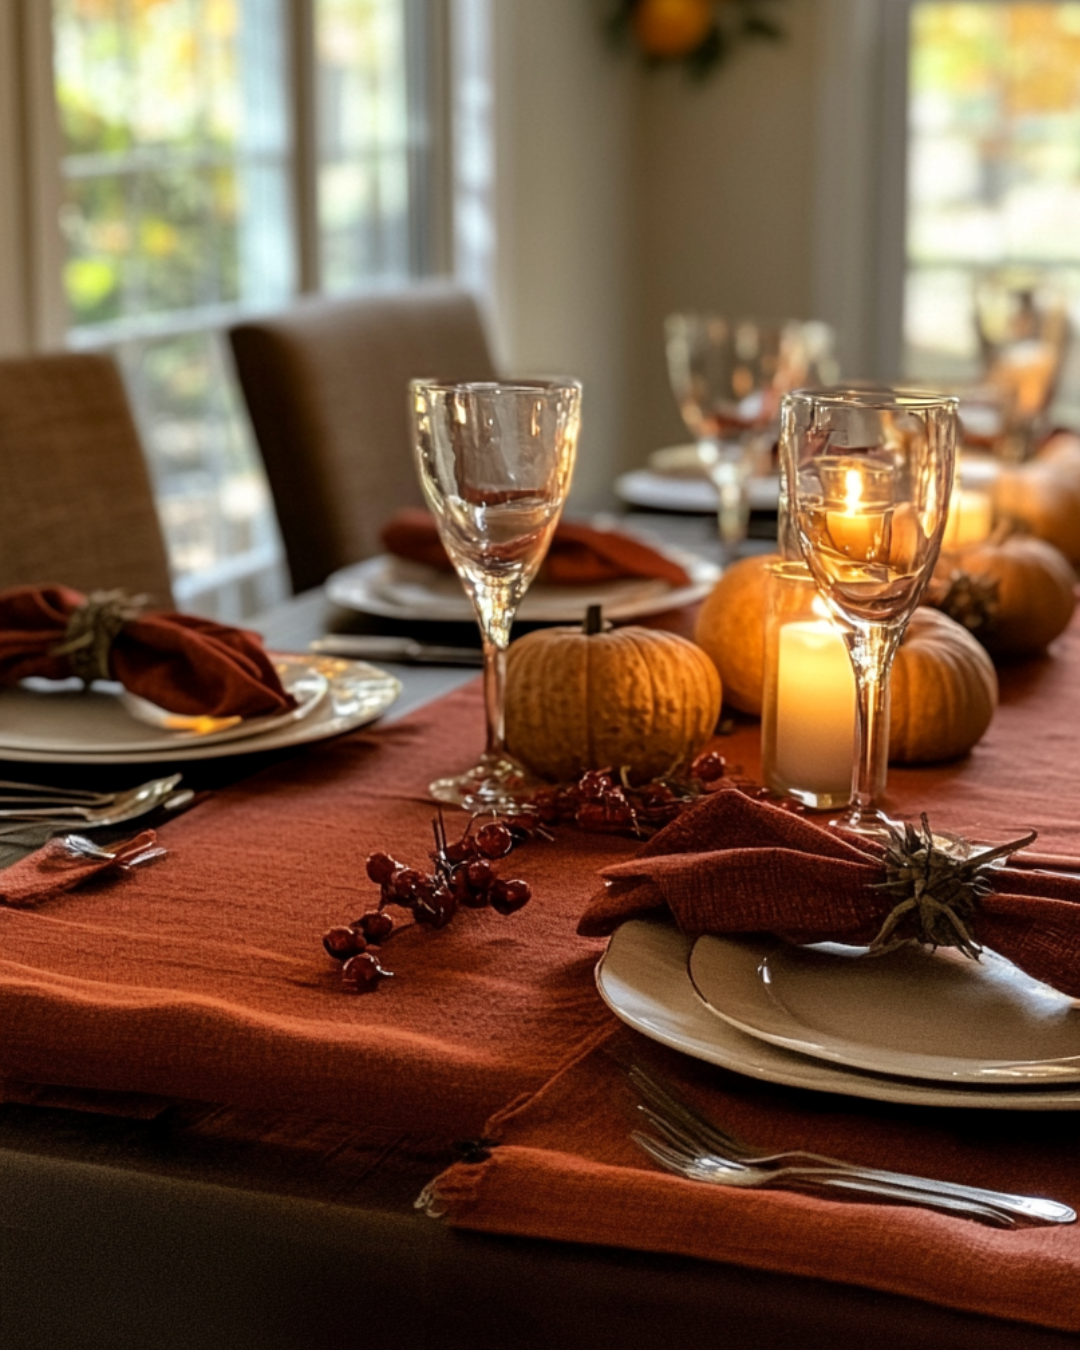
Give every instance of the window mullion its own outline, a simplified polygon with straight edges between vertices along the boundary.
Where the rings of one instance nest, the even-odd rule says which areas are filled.
[[[62,347],[70,318],[63,287],[64,248],[59,223],[63,194],[61,167],[61,138],[54,90],[51,4],[23,0],[19,8],[20,48],[23,54],[21,100],[25,115],[26,213],[28,226],[23,257],[29,262],[30,344],[35,351]]]
[[[290,29],[290,67],[292,138],[291,168],[294,200],[294,218],[297,290],[303,294],[319,292],[322,287],[322,274],[318,204],[317,70],[316,63],[315,0],[290,0],[286,13]]]

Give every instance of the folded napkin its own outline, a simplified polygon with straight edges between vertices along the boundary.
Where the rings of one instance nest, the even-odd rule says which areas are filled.
[[[12,685],[27,677],[102,679],[118,680],[127,690],[169,711],[186,715],[251,717],[288,711],[297,703],[284,689],[258,634],[192,616],[173,613],[145,613],[119,592],[97,592],[88,597],[61,585],[15,588],[0,592],[0,686]]]
[[[702,801],[652,838],[634,859],[605,868],[608,889],[593,898],[578,926],[584,936],[607,935],[624,920],[667,906],[686,934],[768,932],[796,944],[833,941],[862,946],[872,943],[901,897],[889,890],[877,889],[886,879],[884,851],[873,843],[837,834],[802,817],[727,788]],[[1042,981],[1073,997],[1080,997],[1080,877],[1006,867],[986,869],[992,890],[980,899],[972,930],[975,940]]]
[[[124,866],[154,847],[157,835],[153,829],[144,831],[126,842],[107,846],[109,857],[99,858],[73,853],[60,838],[50,839],[40,848],[0,873],[0,903],[16,907],[28,907],[52,896],[72,889],[91,877],[111,868]]]
[[[690,578],[683,568],[660,552],[618,531],[599,530],[582,524],[563,521],[557,526],[548,553],[538,575],[541,582],[552,585],[588,585],[626,578],[659,579],[677,587],[687,586]],[[453,571],[452,565],[440,539],[434,517],[421,509],[407,509],[398,513],[382,530],[382,542],[387,551],[397,557],[443,571]]]

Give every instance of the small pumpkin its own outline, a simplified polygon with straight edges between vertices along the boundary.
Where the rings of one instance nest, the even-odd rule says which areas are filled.
[[[998,700],[998,684],[994,667],[986,651],[966,629],[937,610],[923,606],[913,613],[893,665],[890,686],[890,717],[889,762],[896,764],[925,764],[954,759],[966,753],[981,739],[991,722]]]
[[[989,621],[973,633],[993,656],[1028,656],[1044,650],[1069,624],[1075,608],[1075,575],[1069,562],[1056,547],[1040,539],[1017,535],[998,543],[988,542],[967,547],[948,559],[952,566],[969,577],[997,584]]]
[[[550,628],[531,632],[511,644],[506,659],[506,745],[509,752],[540,777],[556,783],[576,779],[587,769],[626,768],[635,781],[647,781],[686,765],[713,734],[721,708],[721,681],[709,657],[690,641],[667,632],[632,626],[599,632],[597,610],[583,628]]]
[[[723,687],[725,705],[755,716],[761,715],[764,668],[764,621],[766,602],[767,569],[779,556],[771,554],[742,559],[727,568],[702,606],[695,627],[695,641],[708,654],[719,672]]]
[[[1076,485],[1080,485],[1080,435],[1072,431],[1060,430],[1051,435],[1042,445],[1036,455],[1034,463],[1049,468],[1055,473]]]
[[[1059,472],[1053,464],[1035,460],[1018,467],[1004,470],[997,480],[995,497],[997,515],[1057,547],[1072,564],[1080,564],[1080,479],[1074,480],[1066,473]]]

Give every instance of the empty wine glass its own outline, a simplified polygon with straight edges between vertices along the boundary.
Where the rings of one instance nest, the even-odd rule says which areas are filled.
[[[876,835],[888,821],[876,804],[885,786],[888,746],[888,682],[892,661],[907,623],[933,572],[945,528],[954,473],[958,400],[952,396],[881,389],[802,390],[784,397],[781,422],[781,470],[785,477],[793,527],[801,552],[833,617],[840,623],[853,665],[858,696],[857,735],[851,804],[838,824]]]
[[[753,319],[734,320],[714,315],[678,313],[668,316],[665,326],[667,361],[671,385],[687,428],[697,441],[699,459],[717,491],[719,535],[725,563],[734,558],[746,537],[750,512],[748,482],[758,462],[771,452],[782,393],[808,380],[810,355],[803,324],[797,321],[765,322]],[[831,330],[819,324],[814,333],[819,345]]]
[[[573,380],[457,384],[416,379],[411,385],[411,410],[417,463],[423,492],[434,515],[443,544],[475,608],[483,640],[487,744],[480,762],[465,774],[432,782],[430,790],[435,799],[477,810],[509,810],[528,792],[527,773],[506,751],[504,721],[505,654],[516,609],[545,557],[569,488],[579,432],[581,385]]]

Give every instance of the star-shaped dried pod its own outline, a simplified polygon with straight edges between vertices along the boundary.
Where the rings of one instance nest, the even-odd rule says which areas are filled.
[[[955,840],[944,846],[931,831],[926,814],[921,815],[921,829],[908,824],[891,826],[884,861],[886,880],[872,887],[893,893],[898,901],[870,946],[870,954],[881,955],[911,943],[958,948],[965,955],[977,961],[982,949],[972,931],[981,898],[991,891],[990,868],[999,859],[1031,844],[1038,835],[1034,830],[1023,838],[989,849],[973,852],[965,840]]]

